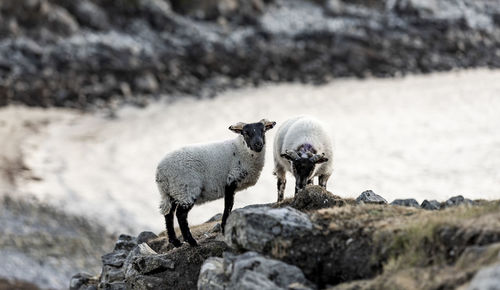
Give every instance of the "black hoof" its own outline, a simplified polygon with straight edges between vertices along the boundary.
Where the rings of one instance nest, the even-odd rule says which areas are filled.
[[[178,247],[182,246],[182,242],[180,240],[176,239],[171,239],[173,240],[169,240],[169,243],[173,245],[175,246],[173,247]]]
[[[195,247],[199,246],[197,242],[195,241],[197,240],[191,239],[186,241],[191,245],[189,246]]]

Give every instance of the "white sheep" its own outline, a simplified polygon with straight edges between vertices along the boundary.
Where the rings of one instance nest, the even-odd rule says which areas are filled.
[[[300,189],[313,182],[313,177],[318,176],[320,186],[326,188],[326,184],[333,171],[333,152],[331,139],[321,123],[317,120],[308,116],[300,116],[288,120],[281,125],[275,137],[274,144],[274,154],[275,168],[274,173],[278,179],[277,185],[278,189],[278,202],[283,200],[286,182],[286,171],[291,172],[294,176],[296,180],[295,193]]]
[[[224,197],[225,203],[221,226],[223,232],[227,218],[233,207],[235,192],[245,189],[256,184],[264,165],[265,151],[265,132],[274,127],[276,123],[264,119],[259,122],[250,124],[240,123],[230,126],[230,130],[238,134],[237,138],[220,142],[187,146],[170,153],[159,163],[156,173],[156,181],[162,198],[160,209],[165,218],[166,227],[169,240],[174,246],[178,247],[182,244],[177,238],[174,230],[173,221],[175,211],[184,240],[192,246],[196,246],[197,242],[191,235],[187,220],[188,213],[194,205]]]

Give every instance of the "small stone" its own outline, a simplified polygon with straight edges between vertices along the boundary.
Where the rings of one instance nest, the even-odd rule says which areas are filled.
[[[424,200],[420,206],[422,209],[431,210],[438,210],[441,208],[441,204],[436,200]]]
[[[390,204],[393,205],[404,206],[408,207],[412,207],[419,208],[420,207],[418,203],[415,199],[396,199]]]
[[[123,264],[128,254],[126,251],[122,250],[118,251],[115,251],[111,253],[106,254],[101,257],[103,265],[107,265],[115,267],[121,267]]]
[[[131,236],[122,234],[123,235],[120,235],[118,240],[115,245],[114,251],[121,250],[131,251],[137,244],[136,238],[135,238]]]
[[[72,290],[88,289],[92,285],[88,285],[92,282],[97,282],[94,277],[86,273],[78,273],[72,277],[70,281],[70,285],[69,289]],[[96,281],[91,281],[94,280]]]
[[[173,270],[175,267],[174,261],[167,258],[167,254],[160,254],[162,255],[140,256],[134,259],[132,263],[134,268],[138,273],[146,275],[152,272],[158,273],[159,272],[163,272],[167,270]]]
[[[444,206],[447,207],[451,207],[461,205],[473,205],[474,203],[473,201],[469,199],[465,199],[462,195],[460,195],[452,197],[445,202]]]
[[[222,217],[222,215],[223,214],[219,213],[215,215],[205,222],[208,223],[217,221],[221,221]]]
[[[145,243],[149,242],[149,241],[157,238],[158,236],[152,232],[148,231],[144,231],[139,234],[137,238],[137,244]]]
[[[359,204],[363,203],[368,204],[387,204],[387,202],[384,198],[379,195],[375,193],[371,190],[367,190],[362,193],[361,194],[356,200],[357,203]]]

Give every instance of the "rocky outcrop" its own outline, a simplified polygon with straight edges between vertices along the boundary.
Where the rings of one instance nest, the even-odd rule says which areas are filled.
[[[192,232],[200,242],[200,247],[192,247],[185,245],[180,248],[173,248],[163,236],[159,237],[150,232],[143,232],[137,237],[122,234],[118,239],[112,252],[102,256],[102,270],[99,276],[94,279],[82,274],[74,275],[70,282],[70,289],[74,290],[78,289],[82,290],[94,287],[102,289],[196,289],[197,279],[192,277],[198,277],[202,263],[210,257],[221,257],[223,252],[230,250],[226,243],[216,239],[217,233],[210,231],[215,223],[211,222],[202,226],[193,227]]]
[[[247,252],[240,255],[225,253],[223,258],[210,258],[206,260],[201,269],[198,281],[198,290],[208,290],[225,289],[229,290],[246,289],[264,290],[281,289],[315,289],[315,286],[305,278],[303,273],[299,268],[287,264],[278,260],[267,258],[255,252]]]
[[[60,106],[81,108],[112,107],[124,102],[141,105],[164,94],[209,97],[224,89],[258,84],[262,82],[297,82],[322,83],[336,77],[394,76],[409,73],[423,73],[478,66],[500,67],[500,6],[489,0],[449,0],[445,1],[389,0],[361,1],[327,0],[312,1],[306,0],[212,0],[208,1],[126,0],[115,1],[105,0],[0,0],[0,105],[19,103],[35,106]]]
[[[104,289],[117,289],[125,287],[132,289],[275,289],[446,289],[461,287],[482,287],[494,282],[500,249],[500,201],[477,201],[450,206],[433,211],[414,206],[414,199],[395,203],[399,205],[357,203],[353,200],[338,201],[332,194],[317,186],[308,186],[294,199],[307,200],[337,200],[325,209],[322,202],[299,202],[293,199],[276,204],[254,205],[234,210],[228,218],[224,236],[220,235],[220,217],[216,216],[203,224],[192,228],[192,232],[201,246],[193,248],[186,244],[179,248],[172,248],[163,232],[159,237],[152,233],[142,233],[138,238],[121,235],[112,252],[102,257],[103,266],[102,273],[97,277],[81,274],[74,276],[71,289],[87,289],[93,287]],[[292,203],[304,207],[291,208]],[[452,197],[454,201],[467,199]],[[366,191],[359,198],[368,196]]]

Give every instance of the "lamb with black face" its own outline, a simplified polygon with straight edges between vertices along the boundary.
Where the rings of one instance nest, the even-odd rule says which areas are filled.
[[[288,150],[280,156],[285,158],[291,162],[291,166],[292,172],[296,180],[295,193],[299,190],[304,188],[308,184],[313,183],[312,177],[313,178],[316,165],[317,164],[323,163],[328,161],[328,158],[326,158],[324,153],[320,155],[309,152],[300,156],[296,151],[292,151]]]
[[[314,118],[307,116],[300,116],[285,121],[279,128],[274,140],[274,147],[273,151],[275,164],[274,174],[277,176],[278,198],[278,202],[283,200],[286,183],[286,172],[291,172],[294,176],[296,180],[295,187],[295,193],[302,189],[308,184],[312,184],[314,177],[318,177],[318,184],[326,189],[327,182],[333,171],[333,148],[331,139],[328,132],[322,123]]]

